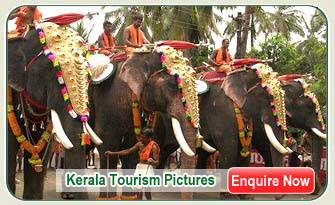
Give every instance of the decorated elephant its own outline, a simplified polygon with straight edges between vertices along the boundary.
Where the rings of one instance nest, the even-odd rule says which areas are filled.
[[[12,98],[12,102],[8,102],[8,119],[9,123],[8,134],[8,181],[11,191],[15,194],[15,172],[16,162],[15,158],[20,142],[25,148],[24,190],[23,199],[43,199],[43,184],[47,158],[44,154],[49,146],[51,129],[57,134],[59,140],[66,149],[65,154],[65,169],[85,169],[85,146],[91,135],[91,139],[98,144],[102,143],[87,123],[89,113],[87,108],[88,98],[87,94],[88,82],[88,65],[83,53],[83,43],[78,34],[71,29],[51,23],[28,25],[23,36],[9,36],[8,43],[8,99]],[[65,193],[64,197],[87,198],[87,193]],[[40,128],[47,127],[46,131],[41,136],[41,132],[31,132],[37,124]],[[27,125],[25,130],[19,117],[22,112]],[[47,116],[51,116],[49,125],[40,126],[41,122],[45,123]],[[20,103],[20,114],[17,109]],[[31,138],[28,132],[33,133]]]
[[[283,154],[287,154],[291,152],[282,145],[284,141],[284,132],[280,125],[280,120],[285,127],[284,101],[279,82],[273,74],[269,67],[260,64],[254,66],[253,69],[235,71],[228,76],[225,82],[224,87],[225,92],[218,86],[212,85],[210,90],[199,97],[200,119],[201,128],[200,132],[210,144],[216,147],[220,152],[220,168],[229,168],[233,166],[249,166],[249,157],[247,157],[248,147],[250,147],[251,138],[250,133],[244,133],[246,137],[239,136],[239,133],[245,131],[245,127],[243,122],[245,119],[238,113],[240,112],[249,119],[260,119],[263,126],[269,129],[267,133],[273,144],[272,149],[273,155],[273,160],[277,166],[283,166]],[[162,141],[162,164],[158,167],[163,168],[164,159],[171,153],[176,146],[170,139]],[[209,154],[198,149],[198,168],[205,168],[205,162]],[[277,95],[276,104],[275,108],[281,113],[280,117],[284,119],[278,120],[273,112],[274,105],[270,101],[273,95]],[[169,137],[168,129],[169,124],[162,122],[157,125],[163,125],[168,139]],[[265,86],[271,81],[274,85],[271,87],[273,91],[269,93]],[[263,85],[259,84],[260,80],[259,75],[269,75],[269,78],[263,77]],[[157,135],[160,135],[161,128],[157,127]],[[231,98],[235,99],[235,106]],[[166,144],[168,148],[164,152]],[[274,92],[277,88],[277,94]],[[241,137],[244,142],[240,141]]]
[[[309,135],[312,136],[312,168],[314,169],[316,176],[315,185],[315,194],[319,192],[321,187],[320,178],[320,167],[322,152],[323,143],[326,139],[326,134],[324,134],[325,126],[322,117],[319,104],[314,94],[310,90],[309,86],[301,76],[295,76],[300,78],[291,79],[286,77],[291,75],[287,75],[278,78],[282,80],[282,87],[286,94],[285,97],[286,113],[288,121],[288,125],[293,127],[302,129],[308,132]],[[255,122],[255,136],[252,143],[254,147],[258,149],[259,153],[263,156],[265,162],[265,166],[273,166],[271,156],[268,151],[269,149],[269,144],[267,140],[264,140],[264,130],[259,126],[259,122]]]
[[[153,50],[141,50],[133,54],[123,63],[113,65],[116,70],[115,74],[99,84],[93,86],[92,93],[93,98],[95,131],[101,138],[104,142],[103,146],[98,146],[100,157],[100,168],[116,168],[117,162],[117,157],[112,157],[108,158],[103,154],[108,150],[116,151],[122,149],[128,148],[137,142],[136,135],[139,135],[140,121],[140,113],[138,110],[141,108],[147,112],[159,111],[167,114],[169,122],[173,124],[173,128],[178,142],[184,152],[193,157],[197,141],[199,146],[206,143],[201,143],[202,140],[198,130],[199,126],[199,118],[197,94],[195,90],[195,73],[187,63],[187,59],[182,56],[182,53],[177,51],[170,47],[163,46],[158,47]],[[121,158],[122,164],[122,168],[131,169],[135,169],[137,162],[137,153]],[[183,155],[183,168],[194,168],[193,159]],[[101,198],[115,196],[115,193],[107,194],[103,192],[99,194]],[[121,198],[126,199],[130,199],[129,194],[125,193]]]

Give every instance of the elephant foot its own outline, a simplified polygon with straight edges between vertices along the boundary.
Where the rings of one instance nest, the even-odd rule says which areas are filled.
[[[275,200],[280,200],[285,197],[285,194],[278,194],[274,196]]]
[[[241,194],[239,195],[238,195],[241,200],[255,200],[256,196],[257,195],[249,194]]]
[[[239,200],[239,199],[238,195],[233,194],[228,192],[220,192],[220,200],[228,200],[226,199],[231,200]]]
[[[74,199],[74,194],[68,193],[63,193],[65,192],[61,193],[61,198],[64,199]]]

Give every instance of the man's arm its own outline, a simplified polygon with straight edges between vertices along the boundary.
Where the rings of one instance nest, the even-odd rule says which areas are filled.
[[[98,38],[98,47],[101,48],[105,48],[105,46],[104,41],[102,36],[101,34]]]
[[[143,35],[143,43],[146,44],[150,44],[150,43],[146,38],[144,34]]]
[[[130,40],[129,42],[130,36],[130,28],[127,27],[124,31],[123,38],[124,43],[129,47],[140,48],[141,46],[133,44]]]
[[[128,154],[135,152],[136,150],[137,152],[139,148],[139,144],[142,142],[138,142],[138,143],[131,147],[131,148],[116,152],[107,151],[106,150],[105,155],[122,155],[120,156],[126,155],[130,155]]]
[[[15,18],[20,16],[25,17],[26,15],[26,13],[24,12],[20,12],[20,9],[17,9],[9,18],[9,20],[11,20]]]
[[[148,161],[147,159],[148,163],[156,167],[157,165],[158,167],[159,162],[159,158],[158,149],[155,144],[152,146],[152,151],[151,149],[153,156],[153,157],[148,159]]]
[[[218,51],[219,50],[214,50],[211,55],[209,61],[210,64],[215,66],[219,66],[223,64],[217,64],[216,62],[216,58]]]

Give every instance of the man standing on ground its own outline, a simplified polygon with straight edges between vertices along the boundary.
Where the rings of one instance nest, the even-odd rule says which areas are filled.
[[[140,141],[132,147],[128,149],[116,152],[107,151],[106,150],[105,155],[128,155],[134,152],[139,151],[140,160],[139,164],[138,163],[137,170],[140,166],[138,165],[146,165],[145,168],[147,171],[149,168],[149,166],[153,166],[150,168],[156,168],[159,163],[159,157],[160,149],[158,145],[152,138],[153,133],[152,129],[148,128],[144,128],[141,133]],[[151,200],[152,199],[151,195],[150,188],[144,188],[147,200]],[[138,199],[142,199],[142,192],[143,191],[139,192]]]

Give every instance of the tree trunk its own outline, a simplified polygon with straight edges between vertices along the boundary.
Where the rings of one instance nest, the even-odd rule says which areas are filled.
[[[255,32],[254,17],[254,10],[251,15],[251,48],[255,46],[254,45]]]
[[[242,13],[240,12],[238,12],[238,15],[236,19],[237,23],[237,41],[236,48],[235,59],[240,59],[241,57],[241,38],[242,24],[243,20]]]
[[[246,6],[245,11],[243,25],[242,39],[241,48],[241,58],[245,58],[246,54],[247,46],[247,41],[249,32],[250,20],[250,15],[252,12],[252,7],[250,6]]]

